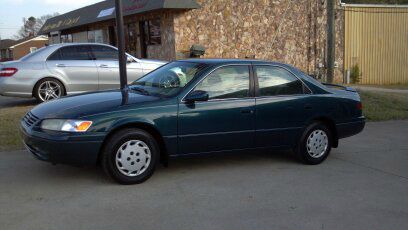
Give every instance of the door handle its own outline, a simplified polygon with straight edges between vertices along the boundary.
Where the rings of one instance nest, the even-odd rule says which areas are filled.
[[[102,64],[98,67],[103,68],[109,68],[109,66],[105,64]]]
[[[254,112],[254,110],[248,109],[245,109],[241,110],[241,113],[244,114],[253,114]]]
[[[307,104],[303,107],[307,110],[311,110],[312,109],[312,105],[308,104]]]
[[[64,64],[56,64],[57,67],[66,67],[66,65]]]

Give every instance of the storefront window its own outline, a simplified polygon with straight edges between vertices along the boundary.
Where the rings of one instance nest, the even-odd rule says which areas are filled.
[[[161,44],[161,34],[160,19],[153,19],[155,20],[150,20],[148,21],[149,33],[149,44],[152,45],[157,45]]]
[[[93,43],[103,43],[107,44],[108,42],[108,31],[104,29],[105,30],[98,30],[88,31],[88,42]]]
[[[73,42],[78,43],[86,43],[88,40],[88,34],[85,30],[85,32],[74,33],[72,36],[73,38]]]
[[[65,35],[61,35],[61,43],[72,43],[73,41],[72,36],[71,34],[67,34]]]

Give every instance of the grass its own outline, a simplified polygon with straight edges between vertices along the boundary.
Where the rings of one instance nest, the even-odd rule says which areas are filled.
[[[30,106],[24,106],[26,107],[3,108],[0,109],[0,151],[16,150],[24,148],[23,146],[19,131],[19,127],[21,118],[33,107]]]
[[[404,90],[408,90],[408,84],[402,84],[386,85],[372,85],[356,84],[352,84],[349,86],[358,86],[356,87],[360,86],[364,86],[378,88],[393,89]]]
[[[398,93],[389,93],[377,92],[359,91],[363,104],[363,111],[365,116],[367,117],[368,121],[378,121],[395,120],[399,120],[408,119],[408,94]]]

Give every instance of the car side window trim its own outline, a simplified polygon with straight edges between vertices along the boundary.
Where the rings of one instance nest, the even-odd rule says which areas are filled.
[[[185,98],[186,97],[197,88],[197,86],[214,72],[224,67],[235,66],[248,66],[250,84],[249,87],[249,91],[250,95],[249,97],[241,98],[236,98],[216,99],[211,99],[205,102],[200,102],[203,103],[216,101],[220,101],[239,100],[243,100],[254,99],[255,97],[255,79],[254,74],[252,70],[251,64],[226,64],[217,67],[204,76],[184,95],[180,101],[180,103],[186,103]]]
[[[295,74],[289,69],[283,66],[274,64],[254,64],[252,65],[255,82],[256,87],[255,90],[255,97],[258,98],[266,98],[277,97],[292,96],[296,96],[313,95],[313,91],[304,83],[304,81]],[[290,94],[286,95],[282,94],[283,95],[264,96],[260,96],[260,92],[258,74],[257,76],[256,67],[258,66],[266,66],[271,67],[280,68],[285,70],[302,83],[303,93],[301,94]],[[304,88],[306,88],[311,92],[309,93],[305,93]]]

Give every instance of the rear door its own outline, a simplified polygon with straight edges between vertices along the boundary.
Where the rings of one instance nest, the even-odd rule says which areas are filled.
[[[98,76],[97,69],[88,45],[73,45],[71,46],[66,46],[62,47],[53,53],[47,60],[47,66],[52,73],[62,76],[66,80],[68,93],[79,93],[89,91],[93,91],[98,90]]]
[[[93,54],[98,71],[99,79],[99,89],[112,89],[119,88],[120,84],[119,67],[118,50],[108,46],[98,45],[91,45]],[[140,63],[135,61],[127,63],[128,84],[138,79],[143,75],[143,71]]]
[[[310,117],[312,113],[312,108],[310,91],[303,83],[303,82],[287,69],[281,66],[259,65],[254,67],[254,74],[258,80],[257,84],[258,86],[256,102],[256,130],[255,141],[257,147],[269,147],[288,146],[292,145],[301,131],[305,123]]]

